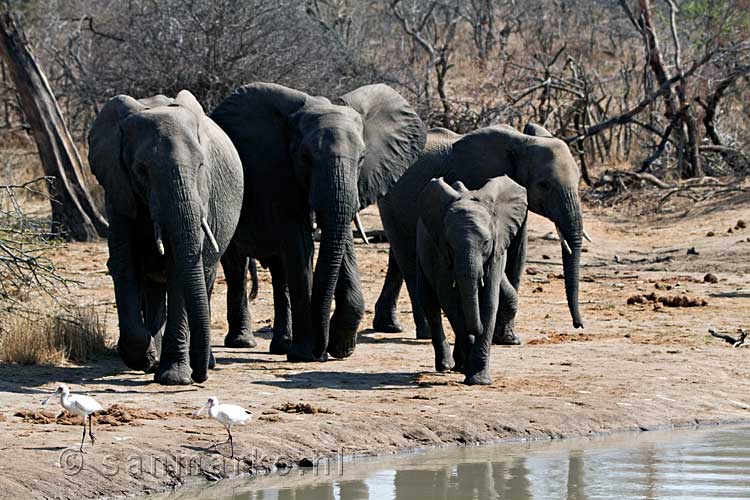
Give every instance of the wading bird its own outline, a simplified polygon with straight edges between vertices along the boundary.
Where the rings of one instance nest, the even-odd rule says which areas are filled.
[[[64,384],[60,384],[55,392],[41,404],[44,405],[57,396],[59,396],[62,407],[69,412],[75,415],[83,417],[83,433],[80,448],[81,453],[85,453],[83,447],[86,435],[86,420],[88,417],[89,425],[89,436],[93,447],[95,440],[92,424],[92,414],[104,409],[99,403],[91,397],[83,395],[71,395],[68,386]]]
[[[233,439],[231,431],[233,425],[238,424],[243,424],[251,419],[253,412],[248,412],[241,407],[235,405],[225,404],[219,404],[218,398],[214,397],[209,397],[203,407],[193,413],[193,416],[200,416],[204,410],[207,410],[210,417],[219,422],[224,426],[228,433],[228,440],[221,443],[214,444],[209,448],[212,448],[228,442],[231,448],[231,457],[234,457]]]

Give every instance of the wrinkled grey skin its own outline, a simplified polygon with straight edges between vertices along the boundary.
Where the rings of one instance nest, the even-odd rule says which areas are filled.
[[[579,277],[583,229],[578,195],[579,169],[566,144],[538,125],[528,125],[522,133],[508,126],[487,127],[462,136],[441,128],[430,130],[424,152],[420,158],[378,204],[383,224],[390,243],[388,272],[375,309],[374,328],[378,331],[393,332],[401,330],[395,307],[403,278],[410,294],[418,338],[430,338],[429,329],[415,294],[416,289],[415,240],[417,218],[413,208],[413,201],[432,178],[444,177],[449,184],[460,180],[470,189],[477,189],[491,178],[506,175],[527,189],[528,209],[549,219],[557,225],[571,249],[569,254],[561,243],[567,300],[574,327],[583,327],[578,301]],[[514,289],[518,290],[526,256],[526,235],[508,249],[507,277]],[[514,330],[514,320],[508,319],[498,323],[493,342],[500,344],[519,344],[520,340]]]
[[[493,178],[478,190],[470,191],[459,181],[450,186],[441,178],[432,180],[421,193],[418,200],[417,247],[417,293],[431,332],[437,371],[446,371],[454,368],[465,373],[465,384],[491,384],[489,369],[490,350],[497,320],[514,317],[517,310],[517,293],[505,275],[506,251],[513,241],[524,236],[527,211],[526,190],[507,177]],[[456,336],[453,362],[450,358],[450,348],[442,328],[441,308],[445,312]]]
[[[292,361],[324,360],[328,354],[340,358],[352,355],[364,307],[352,237],[351,223],[357,212],[383,196],[417,157],[424,144],[426,133],[421,120],[402,97],[386,85],[364,86],[333,101],[273,84],[255,83],[237,89],[218,106],[211,116],[227,133],[237,148],[244,168],[246,192],[238,230],[222,263],[227,276],[229,333],[224,341],[227,346],[244,346],[253,340],[246,327],[247,307],[242,302],[244,273],[236,271],[236,263],[248,256],[257,258],[271,271],[274,297],[274,334],[270,352],[284,354]],[[314,273],[313,262],[312,215],[321,230],[321,241]],[[335,313],[330,314],[334,296],[336,301]]]
[[[206,381],[211,360],[209,301],[221,253],[226,249],[237,225],[242,202],[243,178],[239,156],[226,134],[206,116],[193,95],[183,89],[174,99],[158,96],[138,101],[126,95],[113,96],[102,108],[89,133],[89,162],[92,170],[105,191],[107,213],[110,227],[108,267],[114,283],[119,325],[118,351],[128,367],[145,371],[156,371],[155,380],[163,384],[186,384]],[[219,247],[218,253],[201,224],[204,217]],[[153,337],[163,329],[160,360]],[[157,250],[157,227],[163,240],[164,256]]]

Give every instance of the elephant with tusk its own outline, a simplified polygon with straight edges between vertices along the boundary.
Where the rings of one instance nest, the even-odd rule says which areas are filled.
[[[242,203],[244,180],[239,156],[227,135],[205,114],[201,106],[190,92],[183,90],[173,99],[161,96],[138,100],[125,95],[114,96],[103,106],[89,132],[89,161],[91,169],[105,191],[106,209],[110,226],[108,267],[114,283],[119,325],[118,351],[126,365],[134,369],[155,372],[156,381],[163,384],[186,384],[206,381],[212,358],[210,347],[210,297],[220,258],[236,228]],[[163,330],[160,358],[154,339]]]
[[[509,126],[495,126],[484,128],[462,135],[440,128],[429,130],[426,147],[419,159],[401,178],[378,203],[384,228],[390,243],[388,270],[382,290],[375,307],[374,330],[394,333],[402,329],[396,314],[396,302],[404,279],[412,302],[418,338],[430,338],[430,332],[416,294],[416,245],[417,217],[413,209],[414,200],[432,178],[444,177],[449,185],[459,180],[469,189],[478,189],[491,178],[506,175],[526,190],[529,210],[547,218],[554,223],[560,238],[567,301],[574,328],[583,328],[578,296],[582,238],[590,239],[584,230],[578,194],[579,169],[567,145],[539,125],[528,124],[522,133]],[[507,251],[506,275],[514,290],[518,290],[525,263],[527,237],[516,238]],[[520,344],[520,339],[515,332],[513,318],[498,318],[493,341],[498,344]]]
[[[426,131],[419,117],[402,96],[386,85],[368,85],[331,100],[278,85],[266,83],[253,83],[237,89],[221,102],[211,115],[236,146],[243,164],[246,189],[238,230],[222,262],[226,276],[242,276],[236,269],[246,256],[252,256],[269,268],[273,284],[274,321],[270,353],[285,354],[290,361],[323,361],[330,355],[339,358],[348,357],[354,352],[358,327],[365,311],[353,242],[351,226],[359,211],[382,197],[416,159],[424,145]],[[242,329],[247,312],[242,282],[228,279],[228,314],[229,332],[224,340],[227,347],[246,346],[252,335]],[[320,246],[313,271],[313,227],[320,228]],[[360,233],[366,238],[363,227],[358,223]]]

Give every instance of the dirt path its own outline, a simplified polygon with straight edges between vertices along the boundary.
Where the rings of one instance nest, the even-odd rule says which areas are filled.
[[[221,347],[225,329],[223,280],[218,284],[213,303],[213,338],[218,366],[206,384],[169,389],[150,383],[150,376],[126,370],[116,357],[83,367],[23,367],[0,365],[0,498],[75,498],[109,496],[158,490],[188,482],[215,478],[338,453],[385,453],[418,446],[481,442],[510,437],[566,436],[697,423],[750,420],[750,370],[745,349],[734,349],[705,333],[709,326],[728,331],[750,326],[750,229],[736,228],[738,219],[750,222],[750,205],[746,201],[726,211],[705,210],[687,217],[633,219],[624,214],[586,213],[586,226],[596,242],[584,256],[582,296],[586,330],[573,331],[565,304],[558,243],[543,237],[554,228],[538,217],[532,217],[529,273],[524,278],[519,327],[526,345],[519,348],[492,348],[493,386],[463,387],[461,374],[435,374],[430,342],[414,340],[409,302],[403,296],[400,305],[401,319],[407,328],[405,334],[378,334],[368,329],[387,260],[387,245],[357,246],[368,308],[356,353],[349,359],[321,364],[291,364],[267,353],[269,334],[263,333],[257,350],[232,350]],[[110,419],[97,427],[98,441],[80,463],[78,454],[62,454],[67,447],[77,447],[81,426],[58,423],[34,423],[14,415],[17,411],[41,411],[39,402],[59,381],[95,397],[106,407],[115,404],[148,412]],[[105,275],[106,244],[67,246],[56,258],[66,271],[84,283],[70,292],[80,304],[94,304],[107,315],[109,329],[114,335],[116,320],[109,277]],[[239,460],[230,460],[204,448],[225,436],[218,424],[189,417],[211,394],[254,411],[256,420],[235,432]],[[657,297],[687,295],[707,300],[705,307],[673,308],[651,301],[627,306],[628,297],[655,293]],[[253,306],[255,328],[270,325],[272,318],[271,287],[264,270],[260,294]],[[368,211],[363,220],[370,229],[379,224],[376,211]],[[717,283],[703,282],[707,272],[717,275]],[[299,408],[313,413],[289,413]]]

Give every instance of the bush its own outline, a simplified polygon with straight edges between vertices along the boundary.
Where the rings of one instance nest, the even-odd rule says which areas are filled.
[[[82,364],[102,355],[108,355],[114,351],[106,335],[105,322],[92,306],[62,311],[50,316],[38,317],[7,315],[0,325],[0,362],[28,365],[58,365],[67,362]]]

